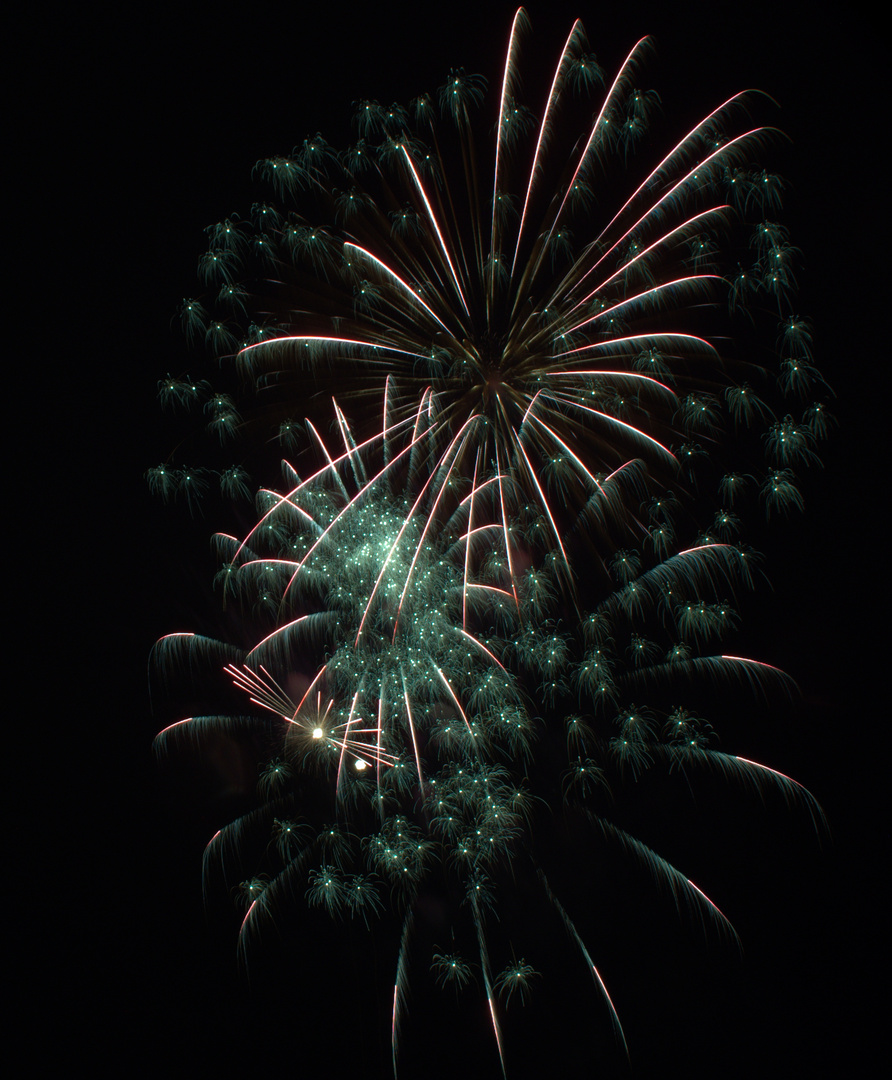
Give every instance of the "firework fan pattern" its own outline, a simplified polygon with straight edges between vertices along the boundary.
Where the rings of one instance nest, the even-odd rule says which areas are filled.
[[[179,633],[161,639],[153,654],[153,688],[163,701],[201,701],[207,713],[170,723],[155,741],[161,758],[207,753],[225,736],[259,766],[253,806],[212,837],[205,852],[205,888],[240,905],[242,955],[288,917],[298,928],[308,906],[369,928],[396,921],[390,971],[392,1060],[397,1073],[412,977],[466,997],[488,1015],[495,1072],[511,1073],[510,1025],[532,998],[552,992],[517,919],[500,916],[523,896],[548,910],[623,1051],[626,1040],[592,939],[553,880],[548,847],[563,829],[624,854],[718,934],[735,934],[715,904],[686,875],[625,829],[611,808],[648,773],[683,786],[710,772],[740,786],[742,797],[776,791],[820,822],[818,805],[792,778],[721,749],[701,702],[748,695],[757,708],[793,691],[792,679],[769,664],[722,651],[744,595],[759,580],[758,557],[743,541],[746,514],[774,520],[803,507],[797,479],[828,432],[824,384],[813,363],[810,323],[794,310],[796,251],[778,217],[782,181],[755,163],[777,134],[750,118],[767,100],[751,91],[731,96],[685,133],[662,140],[659,96],[639,88],[646,38],[610,74],[602,71],[578,22],[570,29],[536,113],[520,102],[519,63],[528,23],[521,9],[510,31],[502,77],[487,98],[485,79],[454,69],[438,92],[403,105],[357,102],[354,145],[338,151],[317,134],[286,155],[257,162],[256,178],[267,199],[213,227],[198,269],[206,295],[182,303],[183,329],[216,357],[224,391],[184,374],[160,381],[161,404],[200,418],[214,467],[185,465],[192,437],[147,476],[153,490],[194,510],[217,491],[246,511],[253,489],[248,469],[283,456],[284,478],[256,493],[256,516],[239,535],[217,534],[220,590],[235,641]],[[425,916],[432,894],[440,897],[436,926]]]

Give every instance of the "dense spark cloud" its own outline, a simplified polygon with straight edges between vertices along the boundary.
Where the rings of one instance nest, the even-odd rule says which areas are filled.
[[[397,1072],[413,951],[429,938],[419,899],[437,892],[449,917],[425,960],[430,983],[484,1002],[502,1072],[511,1072],[506,1017],[549,988],[524,941],[509,939],[497,916],[513,889],[540,895],[570,940],[621,1046],[626,1040],[591,940],[550,882],[548,853],[535,834],[585,824],[593,839],[629,855],[720,934],[735,934],[715,903],[681,871],[624,829],[612,811],[614,793],[657,769],[685,784],[710,771],[753,791],[776,790],[821,821],[809,792],[776,770],[721,750],[699,703],[727,690],[760,703],[791,693],[793,680],[770,664],[722,652],[718,643],[739,624],[737,608],[758,577],[758,556],[739,539],[748,510],[780,516],[803,506],[795,472],[812,463],[829,426],[809,325],[793,308],[797,251],[777,218],[782,182],[755,162],[775,133],[750,121],[760,95],[736,93],[678,138],[657,137],[659,97],[638,87],[649,41],[639,40],[611,77],[602,72],[577,21],[563,44],[537,115],[518,100],[526,17],[520,9],[510,32],[492,126],[485,116],[485,80],[455,68],[436,96],[421,95],[408,106],[357,103],[355,145],[339,153],[318,134],[255,168],[272,199],[208,229],[209,247],[198,268],[209,297],[182,302],[183,329],[221,359],[236,354],[239,387],[217,392],[205,379],[169,375],[158,385],[163,405],[201,411],[222,455],[238,446],[242,462],[213,469],[168,462],[148,472],[152,488],[195,509],[214,485],[238,501],[252,492],[244,461],[262,461],[272,442],[285,455],[283,487],[259,489],[256,522],[240,536],[216,536],[226,608],[241,612],[237,645],[185,633],[162,638],[153,654],[159,689],[189,678],[189,694],[240,702],[239,712],[178,719],[157,736],[160,754],[189,753],[222,734],[264,754],[255,789],[259,806],[221,829],[206,848],[205,878],[244,905],[239,941],[244,951],[288,910],[298,923],[302,904],[367,924],[396,917],[399,927],[392,971],[391,1059]],[[779,343],[780,355],[756,364],[764,339]]]

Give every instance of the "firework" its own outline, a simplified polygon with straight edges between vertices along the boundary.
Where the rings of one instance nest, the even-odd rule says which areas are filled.
[[[757,576],[758,557],[739,540],[745,514],[759,505],[770,517],[802,507],[795,473],[813,462],[828,427],[808,324],[792,307],[797,253],[776,217],[782,183],[755,162],[773,133],[749,120],[750,93],[723,102],[646,165],[640,152],[660,100],[638,86],[648,41],[637,43],[613,75],[604,76],[577,21],[570,29],[537,114],[518,101],[520,51],[527,20],[521,9],[511,27],[491,139],[482,78],[455,69],[437,94],[404,106],[358,103],[355,145],[339,153],[319,135],[256,167],[273,200],[212,227],[198,271],[211,296],[182,302],[183,328],[221,358],[234,354],[241,389],[170,375],[159,384],[162,404],[200,411],[221,455],[240,445],[241,463],[197,468],[170,461],[148,472],[152,488],[195,509],[216,481],[225,496],[242,499],[251,488],[245,464],[275,441],[285,456],[283,484],[258,491],[256,523],[239,536],[217,535],[225,604],[241,612],[237,645],[184,634],[162,639],[155,656],[160,676],[182,675],[243,704],[240,713],[179,719],[157,737],[164,755],[223,734],[263,753],[255,809],[217,832],[206,850],[205,877],[243,905],[239,942],[244,952],[288,911],[320,907],[337,920],[398,920],[390,1028],[395,1072],[415,950],[438,937],[425,960],[428,982],[485,1003],[498,1063],[510,1072],[506,1017],[550,990],[528,944],[498,922],[513,890],[536,895],[568,938],[623,1048],[626,1040],[591,941],[551,883],[548,852],[536,832],[578,828],[642,865],[705,922],[734,936],[721,910],[681,871],[623,828],[611,811],[613,794],[656,770],[688,782],[709,770],[755,790],[776,789],[820,820],[818,805],[793,779],[716,747],[716,734],[697,703],[726,687],[762,699],[791,693],[792,680],[772,665],[720,651]],[[772,366],[750,360],[764,335],[781,344]],[[448,916],[424,926],[425,899],[434,893]]]

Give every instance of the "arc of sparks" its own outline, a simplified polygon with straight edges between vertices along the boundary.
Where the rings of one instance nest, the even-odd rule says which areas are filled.
[[[458,295],[466,314],[470,317],[470,312],[456,271],[448,250],[437,219],[420,178],[405,147],[400,146],[416,187],[423,201],[430,221],[436,233],[442,253],[450,270]]]

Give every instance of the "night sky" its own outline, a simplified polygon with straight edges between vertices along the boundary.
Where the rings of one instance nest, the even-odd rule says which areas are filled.
[[[252,994],[238,973],[233,939],[202,911],[200,861],[212,816],[200,798],[164,781],[154,764],[145,660],[154,641],[165,632],[207,624],[213,569],[206,541],[215,526],[153,503],[141,475],[167,452],[155,387],[164,372],[197,369],[175,327],[176,304],[194,292],[205,226],[252,205],[252,165],[319,131],[338,147],[351,140],[352,103],[362,98],[402,102],[442,84],[451,66],[485,74],[495,84],[514,5],[457,3],[418,19],[417,5],[382,3],[353,12],[338,2],[312,10],[261,0],[230,16],[217,5],[190,4],[184,13],[69,10],[52,26],[22,31],[23,91],[29,117],[22,146],[41,167],[27,186],[49,231],[28,292],[35,339],[20,400],[43,403],[54,419],[44,477],[21,500],[31,525],[38,514],[47,537],[36,577],[41,600],[29,632],[35,745],[22,769],[37,768],[47,745],[60,768],[55,786],[29,779],[37,807],[12,821],[34,866],[23,894],[35,919],[27,935],[22,993],[36,1021],[29,1045],[36,1075],[62,1058],[96,1075],[389,1076],[388,1003],[377,998],[370,971],[392,966],[391,942],[308,919],[306,941],[284,961],[260,960]],[[816,321],[819,366],[838,393],[839,428],[806,484],[807,515],[775,530],[766,551],[771,585],[748,626],[761,657],[789,671],[803,689],[801,703],[771,718],[757,715],[732,747],[799,779],[822,803],[832,834],[818,841],[806,816],[734,791],[697,804],[680,839],[659,822],[654,829],[732,919],[744,944],[742,956],[674,913],[672,902],[639,877],[604,904],[602,939],[589,941],[621,1012],[637,1080],[659,1076],[717,1077],[861,1075],[879,900],[877,780],[885,723],[870,627],[885,577],[877,537],[884,492],[880,470],[877,381],[886,366],[876,314],[881,183],[874,144],[880,96],[870,30],[846,7],[816,23],[792,3],[570,5],[562,1],[528,6],[534,32],[525,56],[549,66],[577,14],[601,63],[610,71],[644,33],[657,38],[646,84],[660,90],[665,114],[693,120],[739,88],[758,86],[780,102],[777,123],[790,137],[773,158],[789,183],[784,219],[803,254],[799,308]],[[625,1076],[592,984],[571,977],[540,1014],[508,1076]],[[497,1076],[497,1061],[479,1017],[422,997],[410,1004],[406,1022],[406,1077]],[[602,898],[580,842],[576,891]]]

